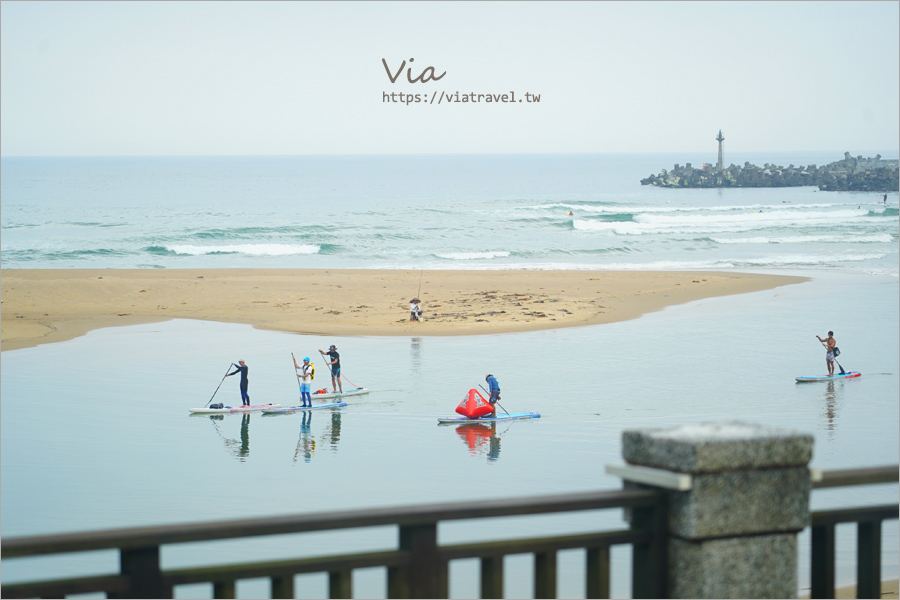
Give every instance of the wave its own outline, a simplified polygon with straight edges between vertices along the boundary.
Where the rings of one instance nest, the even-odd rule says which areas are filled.
[[[302,245],[278,244],[241,244],[206,246],[202,246],[183,244],[177,244],[168,246],[151,246],[144,249],[147,253],[156,254],[197,256],[223,254],[241,254],[257,256],[282,256],[300,254],[319,254],[321,247],[317,245],[306,244]]]
[[[707,240],[719,244],[773,244],[804,243],[893,243],[894,239],[892,235],[886,233],[871,235],[819,235],[797,236],[773,237],[725,238],[711,237]]]
[[[433,255],[439,258],[451,260],[475,260],[482,259],[505,258],[510,257],[510,252],[506,251],[488,251],[484,252],[462,252],[436,253]]]

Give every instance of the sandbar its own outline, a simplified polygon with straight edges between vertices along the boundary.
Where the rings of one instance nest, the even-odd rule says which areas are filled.
[[[2,269],[0,275],[0,345],[4,351],[69,340],[98,328],[183,319],[250,324],[258,328],[303,334],[353,336],[427,336],[495,334],[600,324],[628,320],[670,306],[713,297],[760,291],[809,280],[805,277],[729,272],[541,270],[434,270],[205,268],[201,269]],[[420,298],[424,320],[409,321],[409,300]]]

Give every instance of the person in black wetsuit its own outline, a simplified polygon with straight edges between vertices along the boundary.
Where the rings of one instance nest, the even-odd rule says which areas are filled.
[[[248,393],[248,368],[243,360],[239,360],[237,365],[234,363],[231,365],[235,367],[235,371],[228,373],[227,377],[233,375],[240,373],[241,377],[240,382],[240,389],[242,401],[242,405],[247,406],[251,405]]]
[[[331,367],[333,394],[342,393],[342,385],[340,375],[341,372],[340,357],[335,345],[331,345],[327,353],[319,349],[319,351],[323,356],[327,356],[331,358],[331,361],[326,363]]]

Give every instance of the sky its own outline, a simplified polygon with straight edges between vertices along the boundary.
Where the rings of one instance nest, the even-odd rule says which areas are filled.
[[[854,155],[883,150],[896,154],[900,139],[900,5],[896,2],[238,2],[42,2],[0,1],[0,156],[76,156],[694,152],[714,150],[720,128],[731,151],[849,151]]]

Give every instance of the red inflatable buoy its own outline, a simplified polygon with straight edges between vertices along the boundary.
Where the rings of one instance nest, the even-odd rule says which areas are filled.
[[[491,413],[493,409],[490,403],[475,389],[470,389],[466,396],[456,408],[456,412],[468,418],[479,418]]]

